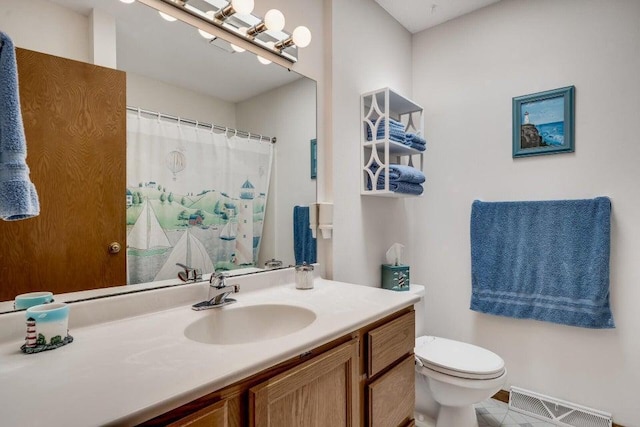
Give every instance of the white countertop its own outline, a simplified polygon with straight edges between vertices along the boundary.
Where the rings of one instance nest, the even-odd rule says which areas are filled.
[[[73,343],[55,350],[28,355],[19,350],[22,341],[0,343],[0,426],[69,426],[132,425],[149,419],[348,333],[418,301],[419,295],[407,292],[396,292],[317,278],[313,290],[296,290],[292,283],[233,295],[239,301],[228,308],[268,303],[297,305],[314,311],[317,319],[304,329],[282,337],[248,344],[224,345],[203,344],[185,338],[184,329],[195,320],[208,315],[209,311],[192,311],[190,304],[157,312],[72,329]],[[72,318],[76,306],[71,307]]]

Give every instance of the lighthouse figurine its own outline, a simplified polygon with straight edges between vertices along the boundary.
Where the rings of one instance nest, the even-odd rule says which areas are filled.
[[[27,326],[26,343],[26,347],[28,348],[32,348],[36,347],[36,322],[34,318],[30,317],[29,317],[26,322]]]

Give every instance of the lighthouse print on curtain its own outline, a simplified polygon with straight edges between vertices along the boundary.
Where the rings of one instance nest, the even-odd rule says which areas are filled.
[[[182,264],[210,273],[217,269],[235,269],[256,265],[264,220],[273,147],[270,142],[263,142],[219,134],[207,129],[127,112],[127,251],[128,283],[132,284],[176,278]]]

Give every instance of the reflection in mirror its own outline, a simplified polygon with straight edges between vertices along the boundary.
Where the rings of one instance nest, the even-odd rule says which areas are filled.
[[[170,258],[174,248],[180,246],[186,255],[177,261],[184,264],[206,254],[212,264],[206,266],[238,269],[251,273],[271,259],[281,260],[284,266],[295,264],[293,234],[293,207],[315,202],[315,181],[310,177],[309,142],[316,138],[316,82],[274,65],[263,65],[250,53],[237,53],[223,40],[206,38],[184,23],[163,21],[155,11],[141,4],[94,0],[35,0],[27,2],[0,0],[0,28],[11,36],[18,47],[126,71],[126,105],[137,111],[128,113],[127,139],[131,138],[131,122],[139,119],[162,124],[157,132],[173,132],[157,166],[163,169],[162,174],[143,176],[131,172],[130,155],[127,151],[127,202],[126,207],[127,249],[156,267],[155,273],[128,268],[129,283],[148,282],[173,276],[178,284],[176,260]],[[47,273],[29,275],[24,288],[2,286],[0,300],[12,300],[16,294],[32,291],[50,290],[57,294],[85,289],[123,285],[122,281],[100,282],[111,274],[106,269],[111,261],[104,249],[110,240],[92,256],[69,259],[59,255],[70,251],[60,240],[57,255],[62,261],[47,260]],[[181,133],[192,137],[199,132],[210,138],[202,146],[240,146],[244,151],[251,144],[268,152],[266,164],[250,167],[241,155],[233,166],[225,153],[200,153],[180,138]],[[169,226],[162,232],[168,241],[146,247],[131,247],[132,232],[140,218],[150,221],[140,226],[136,240],[157,224]],[[90,259],[104,256],[107,260],[102,273],[79,279],[74,274]],[[81,216],[70,210],[63,213],[74,220],[78,234],[101,227],[83,222]],[[0,263],[0,271],[10,273],[21,267],[5,258]],[[173,263],[176,268],[166,277],[158,274],[164,265]],[[34,141],[28,141],[29,160],[37,158]],[[253,138],[231,136],[236,130],[250,132]],[[57,209],[74,209],[74,204],[66,199]],[[143,164],[152,157],[141,151],[137,155]],[[265,141],[255,135],[278,138],[275,144]],[[188,176],[195,184],[188,188],[181,182]],[[183,244],[193,237],[197,237],[201,244]],[[54,279],[57,269],[69,280]],[[50,247],[35,252],[52,254],[54,250]],[[90,173],[85,174],[93,180],[105,179]],[[46,180],[55,181],[61,177],[46,175]],[[90,122],[92,111],[82,111]],[[243,207],[241,203],[249,200],[254,205]],[[263,182],[264,190],[256,188],[261,178]],[[29,239],[29,245],[38,245],[37,239]],[[225,184],[211,183],[215,179],[225,180]],[[5,302],[0,312],[13,305]],[[198,156],[203,159],[200,165],[194,163]],[[245,237],[237,238],[241,227]],[[47,15],[46,26],[39,21]],[[212,131],[208,124],[220,126]],[[61,100],[49,99],[53,105]],[[224,173],[225,169],[238,175]]]

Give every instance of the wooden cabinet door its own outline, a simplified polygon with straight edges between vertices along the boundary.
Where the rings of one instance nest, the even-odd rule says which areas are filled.
[[[227,400],[222,400],[175,422],[169,425],[168,427],[225,427],[229,426],[229,418]]]
[[[9,300],[21,293],[46,290],[58,293],[126,284],[126,202],[126,84],[124,72],[17,48],[18,71],[21,106],[27,143],[27,161],[39,198],[41,209],[39,217],[13,222],[0,221],[0,247],[4,248],[0,261],[0,300]],[[117,241],[123,249],[116,255],[109,254],[108,245]]]
[[[320,355],[249,390],[250,424],[256,427],[326,427],[355,426],[359,425],[358,372],[358,339],[354,339]]]
[[[412,421],[415,402],[415,376],[414,355],[409,355],[390,370],[368,385],[368,425],[372,427],[394,427],[406,425]]]

